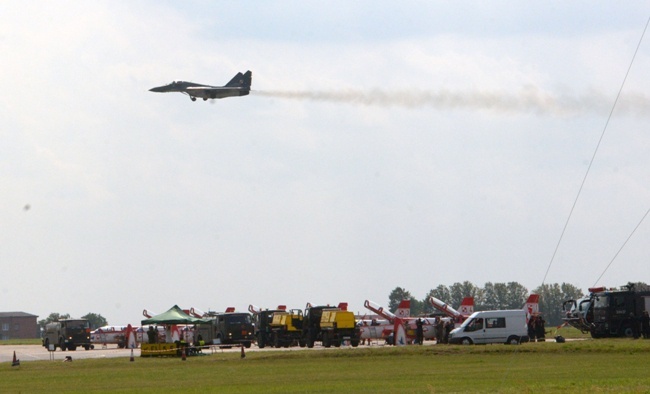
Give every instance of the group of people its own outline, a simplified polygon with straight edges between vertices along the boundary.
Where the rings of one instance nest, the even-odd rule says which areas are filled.
[[[529,340],[532,342],[538,341],[539,342],[545,342],[545,333],[546,335],[545,326],[545,321],[541,315],[537,314],[531,316],[528,322],[528,332]]]
[[[449,336],[450,332],[454,329],[455,325],[453,319],[444,319],[438,318],[435,328],[436,330],[436,344],[449,344]]]

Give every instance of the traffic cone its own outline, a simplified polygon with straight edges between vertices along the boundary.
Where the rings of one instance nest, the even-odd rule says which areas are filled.
[[[13,356],[12,367],[17,366],[21,365],[20,364],[20,361],[16,358],[16,354],[14,350]]]
[[[182,350],[182,361],[186,361],[186,355],[185,348],[183,345]]]
[[[244,347],[244,345],[241,345],[241,357],[242,359],[246,357]]]
[[[134,356],[133,347],[131,350],[130,356],[130,360],[129,360],[130,362],[134,362]]]

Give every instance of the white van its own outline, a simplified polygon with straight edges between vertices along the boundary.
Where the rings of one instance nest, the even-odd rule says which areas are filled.
[[[483,311],[475,312],[466,319],[461,326],[451,331],[449,338],[449,343],[462,344],[478,344],[497,343],[516,344],[529,341],[527,330],[526,313],[524,310],[502,310],[498,311]]]

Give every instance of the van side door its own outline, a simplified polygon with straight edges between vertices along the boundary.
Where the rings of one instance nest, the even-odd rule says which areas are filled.
[[[505,343],[507,339],[506,317],[486,317],[485,320],[485,331],[484,343]]]

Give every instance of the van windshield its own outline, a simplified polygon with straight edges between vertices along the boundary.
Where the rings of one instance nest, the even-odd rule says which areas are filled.
[[[463,323],[465,333],[466,332],[468,332],[475,331],[483,329],[483,318],[473,318],[475,319],[468,320]]]

